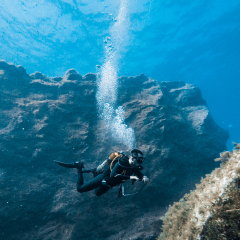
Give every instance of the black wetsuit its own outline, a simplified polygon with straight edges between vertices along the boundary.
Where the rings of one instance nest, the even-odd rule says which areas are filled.
[[[78,176],[77,189],[80,193],[89,191],[95,189],[96,196],[100,196],[105,193],[111,188],[120,184],[129,179],[133,175],[137,176],[141,181],[143,177],[143,176],[142,172],[140,170],[144,169],[140,166],[141,167],[132,167],[129,163],[129,158],[126,156],[122,156],[118,161],[110,172],[110,168],[107,169],[102,173],[98,175],[93,179],[84,184],[83,177],[82,173],[78,173]]]

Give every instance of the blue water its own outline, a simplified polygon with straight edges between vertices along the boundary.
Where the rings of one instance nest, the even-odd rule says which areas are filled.
[[[117,75],[135,76],[143,73],[147,76],[162,81],[176,81],[180,80],[197,85],[201,89],[203,97],[206,101],[214,118],[218,125],[230,131],[230,137],[227,148],[232,149],[232,141],[240,142],[240,113],[239,109],[240,69],[240,2],[236,0],[218,1],[205,0],[197,1],[159,1],[135,0],[126,2],[128,24],[125,25],[123,41],[119,42],[117,47],[121,46],[117,63]],[[23,65],[29,74],[39,71],[49,76],[62,76],[69,68],[74,68],[83,75],[89,72],[97,72],[96,65],[103,66],[106,61],[106,50],[104,40],[111,35],[111,30],[116,21],[121,4],[120,0],[109,0],[105,1],[95,0],[34,0],[30,1],[24,0],[0,0],[0,58],[18,65]]]

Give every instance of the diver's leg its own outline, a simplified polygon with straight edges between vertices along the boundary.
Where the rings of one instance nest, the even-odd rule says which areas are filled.
[[[78,182],[77,187],[77,191],[81,193],[84,192],[86,192],[97,188],[102,185],[101,184],[101,183],[104,178],[104,175],[102,174],[100,174],[91,180],[87,182],[84,185],[83,182],[83,176],[80,175],[83,173],[80,173]]]
[[[96,196],[100,196],[107,192],[110,188],[109,186],[102,186],[98,187],[96,190],[95,188],[95,192]]]
[[[77,189],[83,185],[84,181],[83,177],[83,173],[79,170],[78,171],[78,176],[77,185]]]
[[[84,167],[83,164],[83,163],[76,162],[78,163],[75,164],[78,170],[78,176],[77,185],[77,189],[81,186],[83,185],[84,181],[83,177],[82,168]]]

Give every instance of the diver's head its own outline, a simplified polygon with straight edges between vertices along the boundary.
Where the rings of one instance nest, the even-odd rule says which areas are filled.
[[[129,157],[129,161],[130,165],[133,165],[138,167],[139,166],[140,166],[145,159],[143,158],[143,154],[140,150],[136,149],[133,149],[131,152],[131,156]]]

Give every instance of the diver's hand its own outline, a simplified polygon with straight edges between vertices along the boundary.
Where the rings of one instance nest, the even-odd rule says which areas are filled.
[[[149,178],[147,176],[143,176],[142,180],[144,183],[149,182]]]
[[[136,176],[130,176],[131,181],[132,180],[139,181],[141,180]]]

